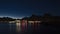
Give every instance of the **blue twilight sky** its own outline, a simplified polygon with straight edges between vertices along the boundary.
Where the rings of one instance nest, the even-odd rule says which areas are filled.
[[[48,13],[47,12],[52,14],[53,15],[57,15],[58,16],[59,15],[60,17],[60,1],[56,0],[1,0],[0,3],[0,16],[8,16],[17,18],[21,18],[25,16],[31,16],[33,14],[39,15],[43,15],[44,13]]]

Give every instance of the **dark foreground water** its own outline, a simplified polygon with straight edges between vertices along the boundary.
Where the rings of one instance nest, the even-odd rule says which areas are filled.
[[[23,25],[22,23],[22,25],[10,24],[0,24],[0,34],[58,34],[59,31],[60,33],[60,27],[56,26],[54,26],[48,25],[50,26],[40,24],[36,25],[29,24],[27,27],[27,25]]]

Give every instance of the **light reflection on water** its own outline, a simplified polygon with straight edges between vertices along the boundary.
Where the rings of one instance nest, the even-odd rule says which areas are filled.
[[[22,28],[21,30],[21,23],[16,23],[16,32],[21,32]]]
[[[26,29],[25,23],[20,24],[22,23],[17,23],[15,24],[9,24],[10,33],[13,34],[11,33],[17,32],[14,34],[19,33],[23,33]]]
[[[47,26],[39,24],[37,25],[38,24],[33,25],[35,24],[31,24],[29,25],[28,23],[28,27],[26,24],[22,23],[23,24],[19,23],[15,23],[17,24],[0,24],[0,34],[2,30],[3,34],[5,32],[11,34],[25,34],[29,33],[28,34],[36,33],[37,32],[42,33],[40,32],[44,33],[42,32],[46,33],[44,32],[48,33],[46,32],[52,32],[56,31],[56,28],[51,26]],[[9,25],[9,26],[8,27],[8,25]],[[27,33],[26,33],[26,32],[27,32]]]
[[[17,31],[15,31],[16,27],[16,24],[9,24],[9,30],[10,32],[8,33],[13,34],[15,32]]]

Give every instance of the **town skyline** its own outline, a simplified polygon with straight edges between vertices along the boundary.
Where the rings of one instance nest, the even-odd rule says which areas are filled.
[[[49,13],[45,13],[41,15],[32,14],[29,16],[18,16],[20,17],[12,16],[0,16],[0,18],[7,17],[9,17],[15,19],[21,19],[25,17],[29,17],[33,15],[40,16],[44,16],[46,14],[50,14],[48,15],[55,16]]]

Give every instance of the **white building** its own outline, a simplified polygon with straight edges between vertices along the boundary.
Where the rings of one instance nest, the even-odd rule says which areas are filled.
[[[41,23],[41,21],[28,21],[28,23]]]
[[[28,23],[34,23],[34,21],[28,21]]]
[[[15,20],[16,25],[19,26],[21,25],[21,21],[19,20]]]
[[[15,21],[9,21],[9,23],[15,23]]]
[[[21,23],[21,21],[19,20],[15,20],[16,23]]]

